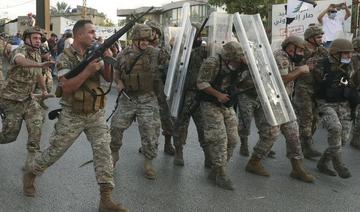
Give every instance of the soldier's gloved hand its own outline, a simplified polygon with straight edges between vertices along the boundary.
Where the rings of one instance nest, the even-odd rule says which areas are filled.
[[[221,103],[225,103],[229,101],[230,99],[230,98],[228,94],[220,93],[219,95],[218,93],[217,100]]]

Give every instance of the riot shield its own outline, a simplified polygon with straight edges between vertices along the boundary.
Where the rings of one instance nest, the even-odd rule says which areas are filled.
[[[208,32],[208,52],[209,56],[214,56],[220,52],[224,44],[232,40],[233,15],[231,14],[224,13],[218,12],[212,12],[210,15],[207,25],[209,27]]]
[[[291,121],[296,120],[296,116],[282,80],[279,70],[269,43],[259,14],[253,15],[239,15],[239,13],[234,13],[234,24],[237,35],[242,46],[246,57],[249,63],[250,71],[263,109],[267,120],[271,126],[276,126]]]
[[[171,54],[165,85],[164,92],[167,98],[167,103],[168,103],[171,116],[173,119],[177,119],[180,108],[181,103],[183,99],[183,93],[185,81],[187,73],[187,69],[194,39],[195,38],[196,28],[191,25],[190,16],[190,7],[189,3],[185,3],[182,9],[180,27],[178,28]]]

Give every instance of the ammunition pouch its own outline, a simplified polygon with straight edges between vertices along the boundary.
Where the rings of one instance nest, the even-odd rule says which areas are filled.
[[[122,79],[128,92],[147,92],[154,91],[154,77],[153,73],[139,72],[131,72],[133,73],[123,75]]]
[[[72,104],[72,108],[75,112],[90,113],[96,112],[101,109],[104,108],[106,99],[104,90],[100,87],[96,87],[91,89],[86,86],[83,86],[83,88],[74,93],[73,98]]]

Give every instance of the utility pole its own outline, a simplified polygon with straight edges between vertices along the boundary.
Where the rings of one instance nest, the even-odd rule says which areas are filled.
[[[48,32],[50,31],[50,0],[36,0],[36,25]]]
[[[82,16],[81,14],[82,18],[82,19],[86,19],[87,11],[87,3],[86,2],[88,1],[84,0],[83,0],[82,11]]]

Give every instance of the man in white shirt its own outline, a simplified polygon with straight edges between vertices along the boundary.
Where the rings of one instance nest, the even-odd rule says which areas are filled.
[[[327,48],[329,47],[331,43],[336,37],[338,33],[343,31],[343,27],[344,21],[348,19],[351,15],[351,13],[345,2],[344,3],[338,4],[331,4],[323,11],[319,14],[318,19],[319,23],[323,26],[324,34],[324,40],[325,42],[324,47]],[[339,10],[344,8],[345,12],[345,17],[337,16],[338,9]]]

